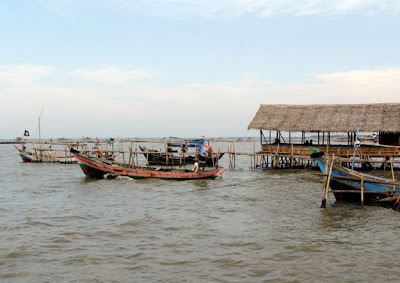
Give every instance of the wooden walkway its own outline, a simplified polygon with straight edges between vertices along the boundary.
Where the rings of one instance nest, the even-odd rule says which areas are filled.
[[[253,141],[217,140],[207,141],[210,145],[214,147],[214,155],[224,153],[225,163],[228,158],[228,167],[236,167],[238,158],[243,165],[243,160],[248,160],[249,168],[254,169],[281,168],[312,168],[317,166],[315,162],[310,156],[310,150],[309,145],[293,144],[260,145]],[[157,143],[164,144],[163,147],[167,149],[166,140],[158,140],[128,139],[130,140],[121,140],[114,143],[96,143],[92,142],[88,143],[81,142],[61,143],[25,143],[33,145],[34,150],[38,152],[52,153],[65,156],[69,155],[70,148],[74,148],[86,153],[93,154],[107,152],[107,154],[112,154],[121,162],[138,164],[142,159],[138,156],[145,157],[145,152],[137,149],[138,144],[145,143]],[[355,157],[354,161],[360,168],[369,169],[366,167],[378,167],[384,169],[400,165],[400,147],[368,145],[362,145]],[[335,154],[340,160],[343,165],[350,165],[353,160],[353,147],[334,145],[326,146],[312,146],[318,150],[330,154]],[[236,149],[237,145],[242,143],[247,143],[246,149],[253,149],[249,151],[241,151]],[[198,154],[194,149],[185,153],[173,153],[180,154],[183,160],[185,156]],[[221,145],[221,143],[228,143],[227,150],[221,150],[216,144]],[[150,151],[147,153],[161,153]],[[261,151],[256,149],[261,147]]]

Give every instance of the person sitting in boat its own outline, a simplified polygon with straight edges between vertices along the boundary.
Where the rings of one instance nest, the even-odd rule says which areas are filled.
[[[199,164],[197,159],[193,160],[195,161],[194,166],[192,169],[192,172],[197,173],[199,170]]]
[[[358,138],[357,141],[354,142],[354,146],[357,151],[360,149],[361,145],[361,142]]]

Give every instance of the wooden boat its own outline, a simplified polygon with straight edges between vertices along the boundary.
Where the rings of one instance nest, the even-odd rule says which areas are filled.
[[[194,164],[197,158],[200,162],[204,162],[206,166],[214,166],[218,164],[219,159],[223,157],[224,153],[220,153],[219,155],[214,154],[212,158],[206,158],[200,155],[197,157],[193,155],[185,155],[184,153],[178,154],[177,151],[173,152],[169,152],[168,154],[155,150],[149,149],[143,146],[138,146],[143,153],[149,165],[164,165],[173,166],[190,164]]]
[[[341,200],[362,201],[376,201],[380,199],[383,200],[396,200],[398,204],[398,198],[400,195],[400,182],[391,179],[379,177],[359,172],[340,165],[332,158],[325,163],[326,159],[323,152],[319,152],[311,147],[312,152],[311,157],[315,158],[323,175],[327,177],[326,186],[326,191],[330,185],[330,187],[336,199]]]
[[[77,163],[77,162],[74,157],[69,155],[68,153],[68,156],[60,156],[52,154],[52,150],[50,149],[33,149],[30,151],[26,150],[24,147],[21,149],[14,145],[14,147],[17,151],[23,162],[30,162],[34,163],[38,162],[51,163],[57,163],[68,164]]]
[[[81,154],[78,150],[71,149],[71,152],[77,161],[85,175],[97,178],[103,178],[107,175],[116,176],[124,176],[132,178],[153,178],[168,179],[183,180],[196,179],[215,178],[223,173],[227,168],[216,168],[218,169],[200,171],[196,173],[184,168],[179,168],[155,166],[144,166],[124,164],[106,160],[99,158],[91,157]]]
[[[169,141],[168,142],[168,146],[173,147],[187,147],[185,148],[193,147],[197,147],[201,145],[202,144],[204,144],[205,140],[204,138],[192,139],[187,139],[176,137],[170,137]]]

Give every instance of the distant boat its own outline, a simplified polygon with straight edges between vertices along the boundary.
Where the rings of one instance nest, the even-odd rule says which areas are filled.
[[[52,150],[51,149],[43,150],[44,149],[38,150],[33,149],[30,151],[26,150],[24,147],[21,149],[14,145],[14,147],[17,151],[23,162],[30,162],[37,163],[35,162],[53,163],[57,163],[68,164],[77,163],[74,157],[69,155],[69,153],[68,156],[60,156],[52,154]]]
[[[391,179],[378,177],[368,174],[361,173],[338,164],[332,161],[330,188],[337,200],[345,200],[360,201],[361,189],[365,195],[365,201],[375,201],[379,199],[385,199],[392,198],[392,200],[396,200],[400,195],[400,182]],[[323,174],[328,177],[329,173],[327,173],[330,169],[330,165],[326,165],[324,161],[325,161],[324,153],[311,148],[312,153],[311,157],[315,158]]]
[[[81,154],[78,150],[71,149],[71,152],[77,161],[85,175],[96,178],[103,178],[107,175],[116,176],[124,176],[132,178],[153,178],[168,179],[183,180],[196,179],[215,178],[222,174],[227,168],[219,168],[211,170],[206,170],[195,172],[184,168],[180,168],[156,166],[146,166],[123,164],[99,158],[91,157]]]
[[[194,164],[196,159],[201,162],[204,162],[206,166],[214,166],[218,164],[219,159],[223,157],[224,153],[220,153],[219,155],[214,154],[212,159],[211,157],[207,158],[201,155],[199,155],[197,159],[195,155],[185,155],[183,152],[179,154],[178,151],[169,152],[168,154],[142,146],[138,146],[143,153],[149,165],[166,165],[173,166],[189,164]]]
[[[201,145],[205,143],[205,139],[203,138],[191,139],[187,139],[176,137],[170,137],[169,141],[167,142],[168,146],[173,147],[185,147],[187,148],[192,147],[196,147]]]

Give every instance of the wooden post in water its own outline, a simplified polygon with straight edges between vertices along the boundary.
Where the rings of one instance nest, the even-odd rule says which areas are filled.
[[[277,146],[276,153],[274,157],[274,167],[277,168],[279,167],[279,149],[280,145],[278,142]]]
[[[230,146],[228,146],[228,151],[229,163],[229,167],[231,167],[231,153]]]
[[[394,171],[393,166],[393,157],[391,157],[390,162],[391,170],[392,180],[395,181]]]
[[[334,153],[331,158],[330,163],[327,159],[327,164],[328,166],[328,161],[329,163],[330,164],[328,168],[329,172],[325,180],[325,184],[323,196],[322,202],[320,208],[326,208],[326,203],[328,195],[330,185],[332,169],[333,169],[334,155]]]
[[[236,167],[236,154],[235,141],[233,141],[233,167]]]
[[[218,147],[217,155],[216,162],[215,166],[218,167],[219,163],[220,149],[220,147]]]
[[[168,143],[165,144],[166,159],[166,165],[168,165],[169,154],[168,149]]]
[[[183,143],[181,146],[180,155],[179,153],[180,161],[180,165],[178,166],[182,166],[182,159],[183,155],[182,157],[183,153]]]
[[[364,206],[364,179],[365,178],[361,177],[361,208],[365,207]]]
[[[255,149],[255,142],[253,142],[253,169],[257,168],[256,167],[257,157]]]
[[[294,139],[291,139],[291,158],[290,167],[293,168],[294,156],[293,140]]]
[[[128,167],[132,167],[133,160],[132,145],[131,143],[131,146],[129,148],[129,162]]]

